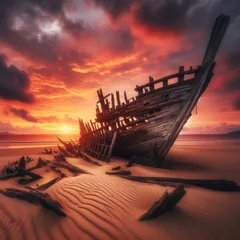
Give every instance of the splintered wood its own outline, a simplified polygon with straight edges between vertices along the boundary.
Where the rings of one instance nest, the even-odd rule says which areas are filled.
[[[152,219],[157,217],[166,211],[170,210],[176,206],[178,202],[182,199],[185,194],[184,185],[180,184],[174,191],[170,193],[167,191],[165,191],[165,192],[161,198],[156,202],[154,203],[150,209],[139,218],[140,221]]]

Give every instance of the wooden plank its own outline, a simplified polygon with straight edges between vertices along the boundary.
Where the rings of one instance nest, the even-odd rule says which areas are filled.
[[[124,98],[127,105],[129,102],[129,100],[128,100],[126,91],[124,91]]]
[[[184,71],[184,66],[179,66],[179,71],[178,82],[183,82],[184,80],[184,73],[183,75]]]
[[[117,132],[115,132],[113,136],[112,142],[108,153],[107,160],[109,163],[112,154],[113,148],[114,148],[117,137]]]
[[[115,103],[114,94],[111,94],[111,99],[112,107],[112,111],[115,110]]]
[[[150,88],[150,92],[154,91],[154,86],[155,88],[154,81],[154,80],[152,76],[149,76],[149,82],[150,86],[149,86]]]
[[[121,107],[121,104],[119,91],[116,91],[117,104],[117,108]]]
[[[187,70],[182,73],[178,73],[167,76],[154,81],[154,84],[156,84],[170,79],[178,77],[181,75],[187,75],[195,73],[199,71],[201,69],[197,68],[195,69],[193,69]],[[139,91],[138,92],[145,88],[150,86],[150,83],[148,83],[140,86],[136,86],[135,91]]]
[[[209,42],[203,61],[203,68],[201,72],[197,78],[198,84],[196,87],[196,91],[193,91],[190,96],[188,101],[185,105],[183,109],[176,120],[176,122],[166,138],[166,140],[162,146],[162,157],[165,157],[171,147],[188,119],[191,115],[191,113],[203,91],[205,89],[206,83],[210,81],[209,77],[209,73],[211,70],[218,49],[225,33],[230,20],[229,16],[222,15],[216,19]]]

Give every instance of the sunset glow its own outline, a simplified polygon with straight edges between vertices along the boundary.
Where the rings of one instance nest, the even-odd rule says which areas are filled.
[[[68,134],[72,133],[73,130],[72,129],[70,126],[64,125],[66,126],[62,126],[60,130],[61,130],[63,134]]]
[[[223,133],[240,129],[240,112],[239,63],[240,55],[239,46],[240,36],[238,32],[240,20],[239,12],[226,1],[205,1],[201,0],[191,1],[151,1],[143,0],[139,1],[73,0],[49,1],[35,1],[25,0],[20,2],[14,0],[10,7],[5,0],[0,5],[0,109],[0,132],[23,133],[56,133],[60,132],[78,134],[78,117],[84,120],[95,119],[95,106],[97,99],[96,91],[102,87],[104,94],[120,90],[121,97],[126,89],[129,98],[136,95],[135,86],[148,82],[149,75],[156,79],[166,75],[176,73],[180,64],[187,68],[201,64],[211,28],[216,17],[223,12],[231,16],[231,20],[228,32],[225,37],[216,60],[217,63],[212,81],[198,103],[198,113],[194,112],[190,122],[189,120],[181,133]],[[204,12],[204,17],[199,20]]]

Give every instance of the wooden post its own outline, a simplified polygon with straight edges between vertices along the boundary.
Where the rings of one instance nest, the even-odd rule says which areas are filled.
[[[180,74],[178,78],[178,82],[183,82],[184,80],[184,73],[183,75],[184,70],[184,66],[179,66],[179,74]]]
[[[106,105],[106,110],[108,113],[110,109],[109,106],[109,101],[106,97],[106,102],[105,107]]]
[[[96,113],[99,114],[100,114],[99,106],[97,104],[96,106]]]
[[[117,102],[117,106],[120,107],[121,107],[121,104],[119,91],[116,91]]]
[[[168,80],[167,79],[163,81],[163,87],[167,87],[168,85]]]
[[[114,146],[117,138],[117,132],[115,132],[113,137],[112,141],[108,154],[107,158],[107,162],[109,162],[111,157]]]
[[[141,96],[143,93],[143,88],[142,88],[137,85],[136,84],[136,89],[138,93],[138,96]]]
[[[93,131],[95,131],[96,130],[94,125],[91,119],[90,122],[90,123],[92,127]]]
[[[115,101],[114,96],[115,95],[111,94],[111,98],[112,106],[112,110],[115,110]]]
[[[154,91],[154,81],[153,77],[149,76],[150,90],[150,92]]]
[[[100,104],[101,104],[102,112],[105,113],[106,113],[106,110],[104,100],[102,89],[99,89],[97,92]]]
[[[126,104],[130,103],[129,102],[128,98],[127,100],[127,94],[125,90],[124,92],[124,96]]]

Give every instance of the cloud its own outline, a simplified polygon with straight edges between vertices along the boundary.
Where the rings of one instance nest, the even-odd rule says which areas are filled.
[[[5,61],[6,59],[5,55],[0,54],[0,97],[6,100],[15,100],[20,101],[26,103],[31,103],[35,100],[33,94],[29,93],[30,83],[31,81],[28,76],[26,72],[24,71],[19,70],[16,66],[12,65],[8,67]]]
[[[61,118],[55,116],[39,117],[35,117],[27,110],[22,108],[18,109],[11,106],[9,106],[4,112],[5,115],[7,115],[10,113],[17,117],[18,117],[28,122],[35,123],[62,123],[66,122],[70,124],[76,124],[78,120],[71,117],[66,114]]]
[[[114,20],[118,18],[121,15],[126,12],[129,12],[131,6],[134,1],[135,0],[120,0],[122,1],[114,0],[111,1],[107,0],[92,0],[95,4],[95,5],[100,7],[104,9],[110,17]]]
[[[0,121],[0,132],[6,132],[4,131],[9,132],[13,130],[14,130],[14,129],[13,125],[9,122],[4,122]]]
[[[19,126],[12,126],[14,125],[10,122],[4,122],[0,121],[0,132],[7,132],[21,134],[40,134],[54,133],[50,131],[45,129],[41,129],[41,128],[35,125],[23,127]]]
[[[225,89],[226,90],[230,92],[230,93],[238,91],[240,92],[240,76],[236,76],[238,77],[235,77],[232,79],[227,80],[224,85]]]
[[[187,0],[182,1],[168,0],[142,0],[138,6],[135,12],[135,19],[137,23],[151,30],[158,30],[166,32],[178,32],[183,30],[188,20],[188,14],[187,14],[189,10],[193,5],[195,1]]]
[[[236,50],[231,52],[226,56],[226,60],[229,67],[232,68],[239,67],[240,65],[240,49],[234,49]]]
[[[28,122],[37,123],[44,123],[59,122],[58,118],[56,116],[42,117],[36,117],[32,116],[28,110],[24,109],[23,108],[19,109],[13,107],[9,107],[5,112],[5,114],[8,114],[8,112],[12,113],[13,115],[22,119]]]
[[[8,110],[15,116],[22,118],[22,119],[27,121],[30,122],[37,123],[38,121],[38,119],[34,117],[25,109],[17,109],[12,107],[11,106]]]
[[[229,132],[238,131],[240,130],[240,125],[238,124],[231,124],[224,122],[222,122],[222,123],[210,126],[209,125],[205,125],[193,126],[191,128],[185,127],[183,128],[182,132],[186,134],[186,133],[189,134],[224,134]]]
[[[240,96],[238,96],[233,102],[233,108],[238,111],[240,110]]]

